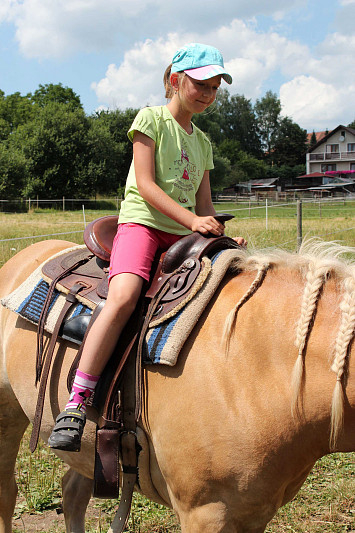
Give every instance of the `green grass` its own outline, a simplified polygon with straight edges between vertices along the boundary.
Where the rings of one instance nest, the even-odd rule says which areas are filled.
[[[84,215],[81,211],[59,211],[35,209],[29,213],[13,214],[0,213],[0,266],[13,255],[23,248],[37,241],[52,238],[67,240],[81,244],[84,225]],[[251,246],[259,248],[277,246],[289,250],[295,250],[297,246],[297,226],[296,203],[268,205],[268,220],[266,226],[266,213],[265,204],[258,204],[254,202],[249,208],[249,203],[221,203],[215,204],[217,212],[229,212],[235,215],[235,219],[227,223],[227,235],[243,235]],[[321,204],[321,211],[318,202],[303,202],[302,216],[303,222],[303,237],[318,236],[325,240],[336,241],[350,246],[355,244],[355,201],[340,202],[335,200],[331,202],[327,200]],[[85,217],[86,223],[106,214],[113,214],[113,211],[104,211],[86,210]],[[45,237],[50,234],[54,237]]]
[[[266,529],[266,533],[336,533],[355,532],[355,461],[354,454],[333,454],[318,461],[295,499],[279,510],[277,514]],[[14,533],[24,532],[23,523],[26,532],[43,531],[47,533],[64,533],[63,517],[60,521],[52,509],[60,509],[60,480],[67,468],[41,441],[34,455],[29,454],[28,442],[30,433],[28,429],[22,442],[17,463],[17,479],[19,486],[18,503],[15,510],[15,524]],[[137,493],[134,497],[128,531],[135,533],[178,533],[180,529],[172,511],[152,502]],[[92,499],[88,510],[86,532],[91,533],[107,531],[117,509],[117,500],[108,500]],[[39,517],[46,517],[46,513],[51,515],[50,526],[46,525],[45,529],[34,529],[33,522],[39,527]]]
[[[286,532],[303,533],[355,533],[355,466],[353,454],[335,454],[319,460],[296,498],[280,510],[267,528],[267,533],[282,533]],[[65,533],[63,519],[55,514],[54,508],[60,508],[60,480],[67,467],[43,445],[31,456],[28,449],[29,432],[25,433],[17,463],[17,479],[19,486],[19,495],[15,513],[14,533],[41,531],[49,533]],[[21,249],[35,242],[49,238],[57,238],[79,243],[83,242],[82,233],[84,226],[83,213],[79,211],[34,210],[29,213],[15,214],[0,213],[0,266]],[[266,228],[265,206],[249,210],[249,204],[216,204],[216,211],[235,213],[235,218],[227,224],[227,235],[243,235],[252,247],[263,248],[275,246],[294,251],[297,245],[296,205],[268,206],[268,223]],[[320,208],[318,203],[303,203],[303,236],[318,236],[325,240],[335,240],[346,245],[355,245],[355,202],[348,202],[344,205],[338,202],[322,204]],[[139,496],[135,495],[128,531],[139,533],[178,533],[180,529],[172,512]],[[89,507],[87,522],[87,533],[106,531],[117,507],[117,501],[92,500]],[[85,214],[86,223],[111,212],[88,210]],[[55,237],[35,237],[35,236],[64,233]],[[49,526],[45,517],[50,516]]]

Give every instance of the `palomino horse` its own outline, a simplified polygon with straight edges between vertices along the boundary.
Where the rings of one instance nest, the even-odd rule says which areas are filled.
[[[147,435],[150,451],[150,476],[159,501],[175,509],[183,533],[262,533],[278,509],[295,496],[317,459],[333,451],[355,451],[355,358],[353,341],[355,325],[355,266],[337,258],[338,249],[321,247],[317,254],[258,253],[253,255],[243,250],[233,272],[229,272],[185,344],[175,367],[151,366],[145,369],[145,398],[141,426]],[[2,307],[1,312],[0,436],[0,533],[9,533],[16,495],[14,467],[20,441],[27,424],[33,419],[37,393],[34,385],[36,328]],[[81,453],[57,453],[79,474],[69,471],[64,484],[64,509],[67,515],[67,532],[82,533],[85,508],[90,496],[93,461],[94,423],[89,421],[85,429]],[[8,294],[25,279],[43,260],[71,244],[63,241],[47,241],[33,245],[14,256],[0,271],[0,295]],[[73,345],[62,341],[59,347],[60,356],[53,368],[44,411],[41,435],[46,441],[53,425],[53,421],[67,400],[66,377],[75,352]]]

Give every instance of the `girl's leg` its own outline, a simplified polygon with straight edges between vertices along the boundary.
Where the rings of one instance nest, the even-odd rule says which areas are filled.
[[[51,447],[68,451],[79,451],[82,434],[86,419],[85,412],[85,403],[93,391],[100,375],[112,353],[123,329],[135,308],[143,286],[144,280],[149,280],[151,267],[156,253],[158,249],[165,250],[181,237],[170,234],[138,224],[129,223],[120,225],[115,238],[111,255],[108,298],[103,309],[92,326],[87,336],[69,402],[64,410],[57,418],[56,424],[48,442]]]
[[[96,376],[101,374],[116,345],[122,331],[135,308],[141,292],[144,280],[140,276],[129,273],[122,273],[113,277],[110,282],[107,300],[101,312],[92,326],[88,334],[80,361],[78,369],[83,372]]]
[[[112,353],[123,329],[135,308],[141,292],[144,280],[139,275],[128,273],[122,273],[113,277],[110,282],[108,296],[105,305],[88,333],[68,404],[65,409],[57,418],[56,424],[48,441],[49,447],[70,451],[80,451],[81,439],[86,419],[85,412],[85,403],[93,391],[100,375]]]

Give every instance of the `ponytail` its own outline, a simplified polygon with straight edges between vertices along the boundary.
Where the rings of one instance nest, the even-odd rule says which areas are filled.
[[[163,81],[165,89],[165,96],[167,99],[171,99],[174,93],[173,88],[171,85],[170,80],[170,79],[172,64],[170,64],[166,69],[164,73]]]

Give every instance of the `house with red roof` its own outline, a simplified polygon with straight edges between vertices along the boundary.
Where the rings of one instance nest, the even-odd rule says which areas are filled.
[[[315,172],[325,173],[326,172],[333,172],[340,176],[345,171],[355,170],[355,129],[340,125],[325,135],[312,147],[308,151],[306,155],[306,174],[309,175]]]

